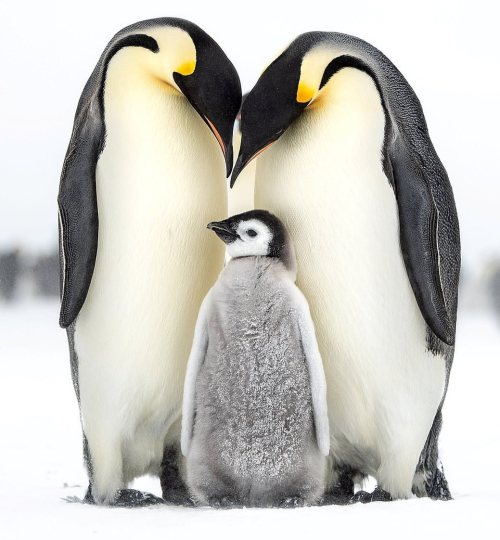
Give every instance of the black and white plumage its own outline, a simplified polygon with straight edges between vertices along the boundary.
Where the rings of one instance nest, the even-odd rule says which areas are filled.
[[[241,88],[236,70],[217,43],[195,24],[180,19],[164,18],[140,22],[118,32],[106,47],[82,93],[75,116],[74,127],[63,168],[58,198],[59,210],[62,301],[60,323],[68,332],[74,386],[79,400],[90,484],[87,500],[109,504],[147,504],[157,500],[125,488],[132,479],[146,473],[161,474],[163,495],[171,501],[184,496],[174,490],[181,484],[175,455],[179,445],[182,384],[198,307],[222,267],[224,254],[217,242],[203,235],[204,223],[227,209],[225,177],[232,167],[232,131],[241,100]]]
[[[296,248],[299,285],[308,298],[325,366],[329,392],[333,459],[339,468],[373,475],[393,497],[409,497],[412,492],[442,499],[450,496],[438,459],[437,440],[441,423],[441,407],[446,391],[454,350],[460,254],[459,226],[451,185],[432,144],[419,100],[400,72],[380,51],[358,38],[338,33],[312,32],[299,36],[264,72],[242,106],[242,145],[232,178],[233,184],[242,168],[257,155],[255,202],[275,213],[288,227]]]
[[[325,488],[326,459],[329,449],[329,434],[324,373],[306,300],[295,285],[295,259],[288,235],[280,221],[267,212],[256,210],[208,225],[226,244],[232,258],[203,302],[198,319],[185,382],[182,427],[182,451],[187,457],[187,480],[191,493],[199,502],[217,505],[283,506],[311,504],[321,496]]]

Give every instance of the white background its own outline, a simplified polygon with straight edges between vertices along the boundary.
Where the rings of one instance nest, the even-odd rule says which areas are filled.
[[[498,20],[494,2],[384,1],[361,1],[257,2],[247,1],[217,2],[124,0],[117,2],[87,0],[79,2],[1,2],[0,7],[0,248],[17,245],[35,252],[56,247],[56,199],[60,170],[72,127],[74,111],[82,89],[108,39],[122,27],[136,21],[159,16],[179,16],[195,21],[217,40],[237,67],[245,91],[250,89],[266,63],[299,33],[312,30],[332,30],[355,34],[380,48],[401,70],[421,100],[435,147],[448,171],[455,192],[462,231],[464,263],[474,269],[500,249],[500,169],[498,151],[500,118]],[[57,328],[57,301],[0,306],[0,539],[33,538],[148,538],[253,537],[363,537],[457,538],[498,533],[500,443],[497,393],[500,370],[500,335],[492,320],[480,314],[462,314],[458,330],[457,353],[445,414],[445,425],[441,445],[445,468],[456,500],[449,503],[415,500],[387,504],[284,511],[138,510],[112,510],[62,503],[60,497],[82,496],[86,479],[81,463],[78,412],[71,385],[64,332]],[[140,484],[158,492],[157,481]]]

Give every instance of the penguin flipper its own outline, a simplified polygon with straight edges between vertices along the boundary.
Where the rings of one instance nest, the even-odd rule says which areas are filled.
[[[455,321],[452,307],[447,306],[441,271],[441,265],[445,262],[441,248],[438,230],[441,217],[431,190],[432,174],[439,174],[447,179],[446,173],[440,163],[425,167],[418,162],[418,155],[412,155],[399,134],[389,147],[389,158],[392,169],[399,215],[401,248],[408,276],[421,312],[430,329],[446,344],[453,345],[455,337]]]
[[[329,455],[330,445],[330,440],[327,399],[326,395],[327,389],[322,359],[319,350],[316,338],[314,326],[307,301],[298,288],[294,286],[294,296],[296,301],[298,314],[298,322],[302,345],[309,373],[313,411],[317,443],[321,453],[325,456]]]
[[[98,217],[95,174],[97,162],[105,143],[104,105],[103,100],[106,71],[111,58],[122,48],[128,46],[141,46],[154,50],[158,47],[156,40],[146,35],[129,33],[133,31],[150,26],[156,21],[145,21],[123,29],[115,35],[107,45],[84,88],[77,107],[72,134],[65,158],[60,182],[58,198],[59,218],[59,247],[61,266],[61,297],[60,326],[66,328],[75,320],[85,300],[92,278],[97,251],[98,233]]]
[[[194,428],[195,408],[195,397],[196,383],[199,371],[204,362],[208,346],[208,313],[210,290],[200,307],[194,333],[193,343],[187,365],[184,387],[182,415],[181,436],[181,451],[184,456],[188,455]]]
[[[77,114],[73,133],[63,167],[58,198],[59,220],[59,245],[61,264],[61,293],[62,299],[59,324],[65,329],[74,321],[84,303],[92,277],[97,250],[98,232],[98,220],[95,172],[99,151],[102,127],[98,118],[92,111],[92,102]]]

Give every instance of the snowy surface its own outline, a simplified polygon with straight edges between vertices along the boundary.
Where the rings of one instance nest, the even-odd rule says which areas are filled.
[[[0,540],[35,539],[143,538],[147,539],[196,538],[313,538],[321,533],[334,540],[347,534],[355,538],[465,538],[469,536],[499,538],[500,487],[500,433],[498,387],[500,371],[500,326],[485,314],[464,313],[461,317],[457,342],[457,353],[444,414],[445,424],[441,440],[441,451],[446,472],[455,501],[439,502],[422,499],[345,507],[330,507],[289,510],[221,510],[160,507],[145,509],[124,509],[102,508],[62,501],[64,497],[83,496],[87,483],[81,459],[81,438],[77,405],[71,382],[65,333],[57,327],[58,303],[54,302],[25,303],[10,306],[0,305]],[[159,481],[149,478],[138,481],[135,485],[159,494]]]

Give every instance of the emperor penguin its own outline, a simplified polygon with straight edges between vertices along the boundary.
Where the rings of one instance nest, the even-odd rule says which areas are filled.
[[[311,32],[299,36],[267,68],[249,94],[242,108],[242,144],[230,184],[257,154],[255,204],[276,214],[289,230],[297,251],[298,285],[308,299],[327,378],[332,457],[335,472],[331,481],[338,480],[348,497],[353,495],[353,476],[373,475],[379,487],[367,500],[427,496],[437,499],[452,498],[438,456],[438,437],[442,420],[441,409],[446,393],[454,351],[460,256],[459,224],[450,181],[430,139],[422,108],[411,86],[386,56],[363,40],[341,33]]]
[[[226,243],[231,259],[204,300],[199,313],[185,380],[181,439],[182,451],[187,457],[187,482],[191,492],[198,502],[215,506],[300,506],[315,502],[324,492],[326,477],[326,457],[329,451],[329,427],[327,413],[326,382],[307,302],[295,284],[295,258],[289,236],[281,221],[267,211],[255,210],[207,225]]]
[[[254,194],[255,178],[256,160],[252,160],[248,165],[241,173],[237,184],[230,190],[228,182],[228,216],[232,216],[241,213],[254,209]],[[235,153],[238,153],[241,143],[241,108],[236,119],[235,128],[233,139],[233,145]],[[243,102],[247,94],[246,93],[242,99]]]
[[[237,71],[217,43],[195,24],[181,19],[161,18],[136,23],[118,32],[107,45],[83,91],[76,113],[73,131],[63,167],[58,199],[59,213],[62,300],[60,324],[68,333],[73,381],[80,407],[84,439],[84,453],[90,484],[85,500],[100,504],[141,505],[159,502],[154,496],[126,488],[131,480],[143,474],[160,474],[164,500],[172,502],[183,501],[187,493],[179,472],[180,421],[184,375],[198,308],[223,265],[224,251],[218,243],[200,233],[207,221],[227,211],[226,176],[232,168],[232,132],[242,95]]]

